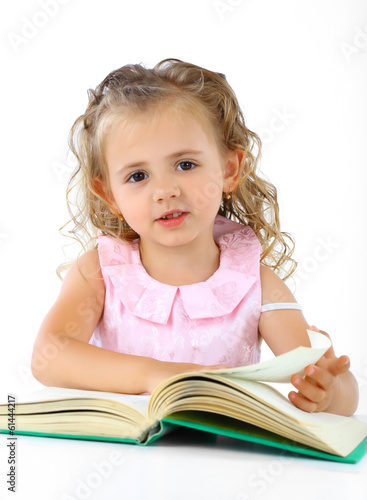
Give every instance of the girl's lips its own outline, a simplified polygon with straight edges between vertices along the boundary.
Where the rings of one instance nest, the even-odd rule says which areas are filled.
[[[167,219],[156,219],[156,222],[160,224],[162,226],[167,228],[176,227],[183,223],[183,222],[186,218],[188,214],[188,212],[183,212],[180,216]]]

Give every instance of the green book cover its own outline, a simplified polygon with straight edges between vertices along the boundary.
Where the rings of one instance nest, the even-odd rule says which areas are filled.
[[[294,456],[300,455],[339,462],[355,464],[367,453],[367,437],[348,455],[343,457],[320,451],[293,441],[255,426],[223,416],[201,412],[188,411],[170,415],[150,427],[137,439],[115,437],[39,432],[15,431],[14,435],[23,435],[41,437],[61,438],[82,440],[107,441],[146,446],[158,441],[159,446],[159,439],[177,429],[189,428],[219,436],[223,436],[260,445],[261,452],[266,451],[266,447],[271,447],[289,452]],[[1,429],[0,433],[10,434],[8,430]]]

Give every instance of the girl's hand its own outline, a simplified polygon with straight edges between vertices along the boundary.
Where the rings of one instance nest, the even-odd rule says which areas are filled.
[[[296,374],[292,376],[291,381],[294,386],[298,389],[298,393],[291,391],[288,396],[291,402],[297,407],[308,412],[316,412],[327,411],[333,400],[338,388],[340,381],[339,376],[349,371],[350,365],[349,357],[344,355],[338,358],[336,357],[332,345],[315,365],[308,365],[305,369],[305,377],[303,378]],[[315,327],[311,327],[310,329],[317,331],[329,337],[327,333],[319,330]]]
[[[212,365],[208,366],[204,365],[188,363],[164,362],[156,360],[152,360],[154,364],[153,369],[148,375],[147,392],[151,393],[154,389],[157,386],[164,380],[171,377],[179,374],[192,372],[197,371],[216,370],[228,368],[232,368],[231,366],[223,365]]]

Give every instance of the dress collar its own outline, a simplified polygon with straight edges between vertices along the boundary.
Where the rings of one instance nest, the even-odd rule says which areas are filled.
[[[213,236],[220,250],[220,265],[216,272],[205,281],[188,285],[176,286],[168,285],[157,281],[148,275],[140,260],[139,241],[127,242],[119,241],[112,237],[100,235],[99,240],[99,252],[103,275],[110,280],[123,305],[134,315],[147,320],[162,324],[166,324],[170,316],[176,295],[180,296],[185,312],[190,319],[199,319],[219,317],[231,313],[250,290],[259,278],[259,264],[261,249],[258,239],[250,227],[229,220],[221,216],[217,216],[213,230]]]

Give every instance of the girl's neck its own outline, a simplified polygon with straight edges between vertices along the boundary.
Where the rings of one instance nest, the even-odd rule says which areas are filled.
[[[218,269],[220,258],[220,251],[213,239],[209,246],[207,243],[204,247],[201,243],[197,245],[174,247],[165,247],[153,245],[149,245],[149,251],[142,251],[141,244],[140,251],[141,262],[148,274],[154,279],[162,283],[174,286],[179,286],[188,285],[205,281]]]

